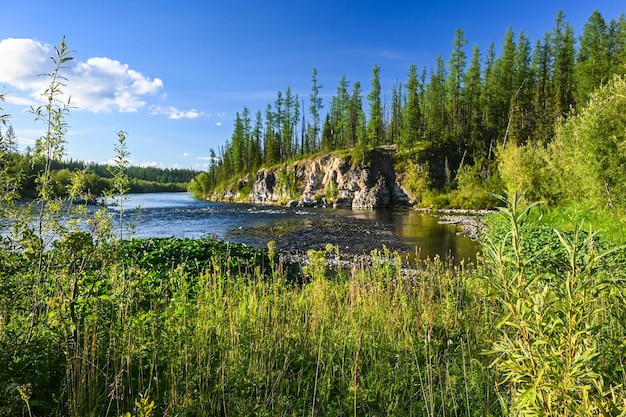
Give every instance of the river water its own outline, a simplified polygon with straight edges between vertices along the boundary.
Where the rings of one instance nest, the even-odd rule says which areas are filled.
[[[406,243],[419,252],[421,258],[439,256],[444,259],[450,257],[456,260],[466,259],[475,260],[478,244],[467,237],[457,235],[458,229],[453,225],[439,223],[437,217],[414,210],[358,210],[307,208],[290,209],[281,207],[244,204],[235,204],[201,201],[194,199],[189,193],[149,193],[130,195],[128,201],[124,202],[124,223],[134,223],[133,237],[164,237],[197,238],[211,236],[236,243],[256,243],[240,233],[233,234],[233,230],[269,227],[284,223],[292,224],[306,221],[307,217],[318,216],[322,213],[355,217],[387,226]]]

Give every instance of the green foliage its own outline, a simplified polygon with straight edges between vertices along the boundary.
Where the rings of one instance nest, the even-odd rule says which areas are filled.
[[[432,193],[431,190],[431,180],[428,163],[418,165],[411,161],[406,164],[404,171],[405,178],[404,176],[403,183],[405,188],[409,193],[410,198],[419,205],[424,204],[428,201]]]
[[[499,55],[495,43],[488,45],[483,59],[478,45],[473,49],[469,64],[465,50],[467,43],[461,28],[455,31],[448,63],[439,55],[428,73],[425,67],[420,75],[414,64],[409,67],[406,83],[395,83],[390,94],[381,92],[379,66],[373,67],[367,118],[362,105],[361,81],[352,81],[353,91],[349,92],[350,82],[344,74],[339,81],[325,117],[319,112],[324,107],[315,69],[308,110],[312,124],[304,113],[300,138],[296,135],[300,106],[289,90],[278,92],[276,101],[267,105],[263,121],[259,110],[254,130],[250,126],[247,107],[236,116],[233,135],[213,160],[208,173],[210,180],[193,185],[193,191],[202,198],[226,188],[225,183],[252,173],[261,166],[272,166],[298,155],[309,156],[321,151],[330,152],[349,150],[354,166],[365,164],[370,150],[383,145],[396,145],[400,152],[413,152],[424,143],[429,143],[430,152],[415,153],[414,165],[428,164],[430,171],[429,189],[436,198],[421,198],[431,205],[449,204],[471,207],[483,206],[491,202],[482,190],[504,187],[511,192],[525,190],[528,196],[554,204],[578,197],[618,206],[624,193],[619,168],[623,165],[619,124],[624,112],[613,102],[607,106],[607,122],[588,129],[608,134],[598,141],[591,134],[586,138],[573,131],[576,140],[555,139],[555,130],[562,136],[569,128],[558,127],[587,105],[594,89],[602,87],[615,74],[622,74],[626,26],[624,16],[607,24],[597,11],[590,16],[577,50],[573,28],[566,21],[562,11],[558,11],[553,28],[535,43],[522,32],[514,33],[510,27],[504,35]],[[587,142],[599,142],[598,154],[612,157],[600,160],[581,161],[592,150]],[[468,173],[473,162],[476,170],[489,166],[489,172],[480,180]],[[463,178],[462,189],[452,193],[454,173]],[[409,187],[416,187],[415,181],[411,178]],[[390,104],[382,99],[390,96]],[[476,199],[472,191],[480,192]],[[499,176],[504,184],[496,183]],[[494,172],[497,165],[500,175]]]
[[[338,187],[335,181],[331,180],[326,186],[324,191],[326,200],[328,204],[334,203],[337,199],[339,194]]]
[[[276,182],[275,187],[278,193],[289,199],[295,198],[298,194],[298,187],[296,175],[296,172],[292,164],[287,163],[281,165],[279,170],[276,173]]]
[[[522,146],[510,141],[505,148],[498,151],[498,172],[505,188],[510,193],[524,193],[530,200],[542,200],[552,204],[559,201],[561,192],[557,185],[559,173],[552,156],[549,151],[541,145],[532,143]]]
[[[453,207],[458,207],[476,209],[481,209],[494,207],[495,203],[494,198],[489,194],[500,188],[499,177],[495,176],[490,176],[485,179],[485,170],[483,170],[481,164],[478,163],[474,165],[464,165],[457,174],[457,191],[452,193],[453,197],[450,203]]]
[[[267,272],[270,262],[266,254],[245,245],[221,242],[213,238],[191,239],[172,238],[159,238],[131,239],[123,242],[121,248],[121,255],[127,265],[139,267],[158,274],[166,274],[175,269],[180,268],[187,273],[201,274],[206,271],[217,271],[239,273],[258,270],[263,273]]]
[[[592,94],[586,106],[582,108],[557,130],[557,139],[552,148],[554,163],[559,169],[559,189],[563,194],[563,202],[573,202],[589,200],[594,202],[600,207],[608,206],[613,207],[623,206],[626,201],[626,187],[624,183],[623,168],[626,163],[626,77],[617,75],[606,85],[601,87]]]
[[[507,197],[498,197],[508,206],[500,208],[500,214],[509,229],[505,235],[485,242],[484,249],[489,273],[485,276],[491,299],[500,311],[495,325],[496,337],[489,352],[500,375],[501,406],[511,415],[617,415],[625,412],[621,384],[611,376],[616,369],[623,369],[611,358],[603,357],[603,353],[621,349],[621,341],[616,336],[623,333],[624,329],[605,322],[605,318],[614,314],[621,315],[621,293],[612,290],[623,284],[601,261],[615,251],[624,251],[623,247],[599,252],[595,233],[583,234],[581,224],[570,234],[554,231],[561,248],[558,259],[564,263],[545,268],[552,249],[548,246],[539,246],[537,240],[528,244],[529,233],[536,229],[525,227],[532,209],[538,203],[522,204],[522,195],[512,194]]]

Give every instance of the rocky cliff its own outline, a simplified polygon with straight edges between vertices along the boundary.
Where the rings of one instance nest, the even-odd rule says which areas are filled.
[[[410,199],[397,182],[391,154],[380,151],[371,153],[368,166],[353,167],[351,158],[331,154],[270,168],[259,170],[249,195],[250,202],[265,204],[277,204],[286,203],[293,206],[309,206],[320,205],[369,209],[389,207],[395,205],[408,205]]]

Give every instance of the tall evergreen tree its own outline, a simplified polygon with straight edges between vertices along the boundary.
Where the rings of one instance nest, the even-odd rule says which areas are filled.
[[[273,128],[275,137],[276,151],[277,161],[280,161],[284,155],[284,151],[282,133],[283,116],[284,108],[284,100],[282,91],[278,91],[276,99],[274,103],[274,116],[273,118],[274,124]]]
[[[324,85],[318,84],[317,75],[318,73],[316,68],[314,68],[311,80],[312,84],[309,100],[309,110],[312,119],[312,123],[310,127],[308,136],[309,140],[305,145],[304,153],[309,153],[317,150],[319,143],[318,143],[320,131],[320,112],[323,107],[323,101],[320,96],[320,92]]]
[[[364,145],[365,136],[364,129],[365,118],[362,105],[362,95],[360,82],[356,81],[353,85],[353,91],[350,100],[346,133],[346,138],[347,146],[351,148],[358,144]]]
[[[340,80],[336,91],[336,95],[332,97],[329,120],[331,131],[331,138],[330,149],[344,149],[346,146],[346,127],[348,123],[348,113],[350,98],[348,91],[349,82],[348,82],[345,73]]]
[[[609,37],[610,41],[609,52],[611,60],[612,71],[610,72],[617,74],[626,74],[626,16],[623,11],[617,19],[612,19],[609,28]]]
[[[263,137],[263,122],[262,115],[260,110],[257,110],[255,117],[255,122],[253,130],[252,135],[254,141],[256,153],[254,155],[253,169],[258,169],[263,163],[262,139]]]
[[[472,152],[477,154],[485,151],[481,139],[482,134],[481,113],[480,101],[481,93],[481,57],[479,48],[476,44],[473,48],[469,66],[465,75],[463,101],[463,110],[465,125],[463,130],[466,132],[468,144]]]
[[[447,127],[449,123],[446,105],[447,101],[445,81],[446,79],[445,64],[440,54],[436,61],[436,70],[431,71],[430,79],[425,94],[425,117],[429,138],[432,144],[439,145],[448,142]]]
[[[448,112],[450,116],[449,134],[456,140],[459,151],[463,145],[463,134],[464,116],[461,109],[462,93],[463,81],[465,77],[466,57],[464,49],[467,42],[461,29],[456,29],[454,37],[453,46],[449,61],[447,79],[448,105]]]
[[[391,109],[391,117],[388,129],[385,129],[388,137],[387,142],[393,144],[399,144],[401,141],[404,119],[404,102],[402,86],[399,82],[396,85],[392,86]]]
[[[298,131],[297,127],[300,120],[300,115],[301,111],[300,104],[300,100],[298,94],[295,94],[293,102],[293,107],[291,123],[292,128],[291,151],[291,155],[294,156],[298,153]]]
[[[495,117],[495,124],[497,139],[504,140],[505,133],[509,122],[509,111],[512,100],[518,87],[514,83],[515,57],[516,46],[512,27],[509,27],[505,35],[501,54],[496,60],[494,64],[494,68],[496,87],[495,85],[496,92],[494,97],[495,101],[494,105],[496,110]]]
[[[282,121],[281,124],[281,137],[282,141],[281,146],[281,154],[282,158],[288,158],[292,156],[292,143],[294,139],[294,127],[293,114],[294,98],[292,94],[290,86],[288,86],[285,93],[284,98],[282,102],[283,106],[283,110],[281,116]]]
[[[417,66],[413,63],[409,69],[407,82],[405,87],[406,91],[406,99],[405,112],[402,135],[402,142],[404,146],[412,150],[413,150],[415,145],[421,138],[422,119],[420,97],[420,87],[417,75]]]
[[[244,171],[244,166],[245,139],[244,130],[244,126],[242,118],[238,111],[235,116],[234,129],[231,138],[231,146],[227,148],[226,152],[232,164],[233,174],[238,174]]]
[[[574,104],[575,79],[574,74],[575,48],[575,44],[573,28],[565,20],[565,16],[562,10],[558,10],[556,19],[552,42],[554,62],[553,76],[555,100],[555,117],[560,117],[569,113]]]
[[[600,12],[595,10],[584,25],[582,36],[579,37],[579,47],[576,59],[576,101],[579,103],[584,103],[595,88],[608,81],[611,71],[610,40],[609,28],[606,23]]]
[[[367,129],[368,141],[371,146],[375,147],[382,141],[383,133],[383,109],[381,95],[380,72],[380,66],[374,65],[372,72],[371,89],[368,95],[369,111],[370,116],[367,125]]]
[[[510,101],[508,121],[505,133],[505,138],[520,144],[524,143],[530,136],[532,132],[532,107],[533,79],[530,66],[531,52],[530,40],[525,35],[523,31],[519,34],[515,52],[512,85],[514,92]]]
[[[272,165],[280,161],[279,147],[276,133],[275,132],[275,115],[270,104],[268,104],[266,108],[265,115],[264,149],[265,159],[265,163],[268,165]]]
[[[551,141],[554,135],[554,114],[555,116],[553,87],[551,75],[552,71],[553,60],[551,52],[551,44],[550,35],[546,34],[543,42],[538,41],[535,47],[531,66],[534,77],[533,112],[533,132],[532,137],[534,141],[545,144]]]
[[[495,44],[491,41],[487,54],[484,66],[482,94],[481,95],[480,104],[482,111],[483,141],[483,146],[486,151],[487,158],[491,159],[493,152],[493,148],[498,137],[497,120],[497,116],[499,111],[497,101],[498,85],[496,73],[494,69],[496,60],[496,55]]]

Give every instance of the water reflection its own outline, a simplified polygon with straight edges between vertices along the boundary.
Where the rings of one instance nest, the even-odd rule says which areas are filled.
[[[444,259],[450,257],[457,261],[464,259],[475,260],[478,244],[467,237],[457,235],[458,227],[448,224],[440,224],[437,217],[424,212],[409,209],[395,210],[305,209],[288,209],[283,207],[220,203],[194,200],[189,193],[150,193],[132,195],[124,204],[128,221],[136,221],[135,237],[160,237],[173,236],[194,238],[212,236],[227,240],[232,240],[231,231],[240,227],[249,228],[276,227],[287,224],[298,226],[306,223],[308,218],[321,213],[350,216],[383,224],[389,228],[415,250],[422,259],[438,256]],[[138,217],[136,207],[140,207]]]

